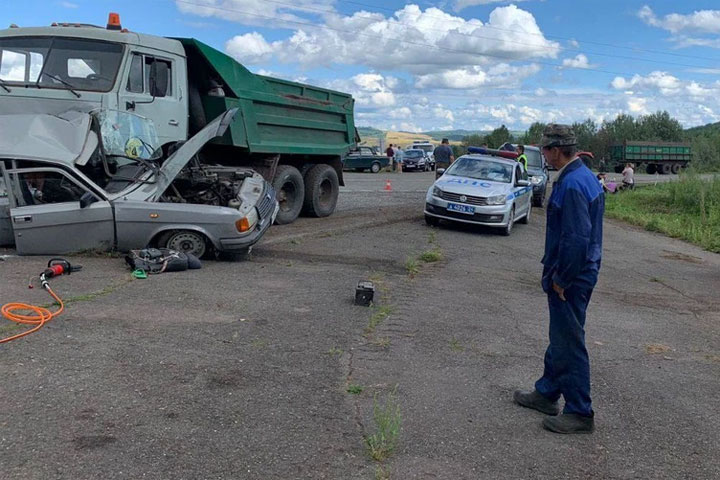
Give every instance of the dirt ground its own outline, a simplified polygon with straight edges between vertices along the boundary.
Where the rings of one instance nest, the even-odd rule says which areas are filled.
[[[548,327],[546,299],[539,285],[544,234],[543,210],[535,209],[529,225],[517,225],[511,237],[501,237],[489,229],[451,226],[426,227],[422,215],[423,200],[433,173],[373,174],[348,174],[336,215],[326,219],[303,219],[291,225],[272,227],[248,262],[205,262],[203,269],[132,281],[122,259],[102,256],[74,258],[84,271],[52,281],[56,291],[68,300],[67,311],[36,334],[0,346],[0,477],[11,479],[206,479],[546,479],[564,478],[633,479],[720,479],[720,419],[717,402],[720,397],[720,257],[679,241],[606,220],[603,268],[588,314],[587,339],[591,362],[596,433],[584,437],[558,436],[541,429],[542,415],[513,405],[512,390],[530,386],[541,372]],[[21,301],[42,304],[49,302],[43,291],[27,289],[28,277],[42,270],[47,258],[13,256],[8,249],[0,266],[0,302]],[[385,405],[394,401],[401,424],[396,446],[380,462],[370,457],[365,440],[379,430],[372,407]],[[373,309],[352,305],[356,283],[369,278],[379,288]],[[4,319],[0,325],[2,337],[20,331]],[[385,179],[391,179],[393,191],[384,191]]]

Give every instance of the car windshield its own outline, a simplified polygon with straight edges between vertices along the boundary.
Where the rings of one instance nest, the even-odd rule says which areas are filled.
[[[539,151],[531,150],[526,148],[525,154],[528,160],[528,167],[542,168],[542,164],[541,155]]]
[[[485,158],[480,158],[464,156],[460,158],[449,167],[445,173],[447,175],[464,177],[482,180],[510,183],[512,178],[512,172],[513,166],[502,163]]]
[[[126,112],[111,110],[103,110],[96,113],[100,128],[105,154],[112,157],[117,157],[120,165],[131,163],[136,159],[148,160],[158,158],[161,154],[160,144],[154,124],[151,120],[141,116]]]
[[[413,148],[416,149],[420,149],[428,153],[432,152],[434,149],[433,145],[414,145]]]
[[[423,156],[423,152],[419,150],[406,150],[405,153],[405,157],[408,158],[422,158]]]
[[[73,89],[106,92],[112,89],[122,59],[123,49],[122,44],[93,40],[58,37],[0,37],[0,79],[9,85],[36,85],[41,88]]]

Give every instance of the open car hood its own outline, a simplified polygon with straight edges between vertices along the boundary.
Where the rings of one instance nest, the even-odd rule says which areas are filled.
[[[0,156],[7,158],[19,158],[55,161],[70,166],[83,154],[90,135],[91,116],[86,113],[71,110],[57,115],[43,114],[22,114],[0,115]],[[97,146],[97,139],[95,135],[93,146]]]
[[[162,195],[182,170],[207,142],[219,136],[223,135],[229,126],[238,110],[238,108],[232,108],[216,118],[199,132],[187,141],[166,160],[160,170],[160,174],[157,179],[155,196],[158,197]]]

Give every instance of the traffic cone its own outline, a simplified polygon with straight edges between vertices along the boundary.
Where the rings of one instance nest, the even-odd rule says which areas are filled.
[[[386,181],[384,189],[386,191],[392,191],[391,179],[386,179]]]

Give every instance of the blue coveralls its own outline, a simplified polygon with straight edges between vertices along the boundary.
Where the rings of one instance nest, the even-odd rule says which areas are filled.
[[[545,354],[543,375],[534,385],[538,392],[554,402],[562,395],[565,400],[564,413],[573,413],[588,416],[593,415],[590,393],[590,377],[588,353],[586,349],[584,328],[588,303],[597,280],[601,262],[604,195],[597,179],[581,160],[577,159],[568,164],[554,184],[547,208],[547,222],[542,286],[548,297],[550,319],[549,334],[550,343]],[[565,289],[564,294],[567,301],[562,301],[552,287],[553,281]]]

